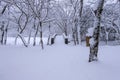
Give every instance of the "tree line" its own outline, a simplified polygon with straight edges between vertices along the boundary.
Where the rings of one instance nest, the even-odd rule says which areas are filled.
[[[107,45],[108,40],[109,41],[118,40],[119,43],[120,37],[120,33],[119,29],[120,25],[120,0],[116,2],[112,3],[112,1],[108,3],[106,2],[110,0],[95,0],[91,2],[87,3],[89,4],[84,3],[85,0],[67,0],[63,1],[55,0],[0,0],[0,44],[4,46],[7,42],[7,38],[10,36],[14,36],[15,38],[15,42],[16,44],[19,37],[22,41],[25,47],[28,47],[30,42],[30,38],[33,37],[33,46],[37,45],[36,44],[36,38],[39,37],[40,39],[40,44],[42,49],[44,49],[43,36],[44,38],[46,34],[48,38],[48,40],[47,44],[49,45],[54,44],[55,38],[58,35],[63,35],[65,45],[66,44],[68,44],[72,42],[76,45],[78,45],[82,43],[86,38],[86,34],[87,34],[89,28],[93,28],[93,33],[90,37],[90,53],[89,62],[96,60],[97,60],[97,56],[98,50],[99,41],[105,41]],[[25,37],[29,37],[28,38],[26,42]],[[69,37],[73,38],[71,39],[71,41]]]

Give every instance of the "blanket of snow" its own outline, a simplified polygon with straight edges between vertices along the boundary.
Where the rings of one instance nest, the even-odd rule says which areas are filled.
[[[8,45],[6,46],[0,46],[0,80],[120,80],[120,46],[100,46],[99,49],[99,56],[98,54],[99,60],[96,62],[94,62],[88,63],[89,49],[90,48],[83,46],[85,45],[72,46],[74,45],[64,45],[62,41],[62,38],[61,40],[59,39],[55,45],[49,46],[44,45],[46,49],[42,50],[41,51],[41,47],[38,45],[34,47],[30,46],[27,48],[26,48],[23,46]]]

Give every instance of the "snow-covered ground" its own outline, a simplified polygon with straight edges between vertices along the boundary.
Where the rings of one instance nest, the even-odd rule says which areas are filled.
[[[30,46],[31,47],[26,48],[23,46],[13,46],[15,45],[0,46],[0,80],[120,80],[120,46],[100,46],[99,49],[99,56],[98,54],[99,60],[96,62],[94,62],[88,63],[89,49],[90,48],[83,46],[79,45],[77,46],[60,44],[61,40],[56,44],[51,46],[46,46],[45,44],[45,49],[43,50],[40,49],[42,48],[38,45],[34,47]]]

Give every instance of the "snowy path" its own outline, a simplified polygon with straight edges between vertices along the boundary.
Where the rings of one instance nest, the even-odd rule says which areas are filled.
[[[39,46],[26,48],[18,46],[17,47],[3,46],[5,47],[0,46],[0,80],[120,80],[120,54],[116,52],[120,52],[119,46],[115,47],[107,47],[109,46],[100,47],[99,57],[99,61],[97,62],[89,63],[87,62],[89,53],[89,48],[78,46],[67,46],[59,45],[57,46],[46,46],[46,48],[42,51]]]

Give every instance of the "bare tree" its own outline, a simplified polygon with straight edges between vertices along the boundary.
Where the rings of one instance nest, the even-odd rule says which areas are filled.
[[[55,21],[54,22],[55,22],[55,24],[57,24],[58,28],[59,28],[59,30],[61,30],[62,33],[63,33],[64,42],[65,44],[68,44],[68,28],[70,27],[68,25],[69,24],[69,11],[66,9],[64,7],[68,8],[67,7],[66,4],[62,4],[62,5],[61,4],[57,4],[54,9],[55,16],[54,17],[55,17]],[[56,35],[56,32],[55,35],[53,37],[55,38]],[[63,6],[65,6],[63,7]]]
[[[5,27],[5,22],[3,18],[5,17],[3,17],[5,14],[6,9],[7,11],[8,4],[6,2],[5,5],[4,4],[0,12],[0,16],[1,22],[0,20],[1,25],[0,26],[0,44],[4,44],[4,43],[6,40],[5,36],[7,35],[5,34],[7,29],[6,25]],[[3,5],[0,4],[0,5],[1,6]],[[3,1],[0,2],[1,3]],[[5,41],[4,42],[4,40],[5,40]]]
[[[82,40],[79,40],[81,36],[81,32],[79,36],[79,33],[81,30],[80,20],[82,15],[83,9],[83,0],[68,0],[68,6],[70,9],[70,17],[69,15],[70,22],[72,25],[71,29],[72,27],[72,34],[73,40],[75,45],[80,44],[78,43]]]
[[[73,9],[72,13],[73,11],[72,21],[73,26],[72,27],[72,35],[75,46],[77,44],[79,44],[79,35],[78,37],[79,31],[79,25],[80,17],[79,16],[80,12],[79,14],[80,6],[80,2],[79,4],[80,0],[77,0],[73,1],[75,0],[70,0],[70,2],[73,8]]]
[[[40,42],[42,49],[44,48],[43,45],[43,38],[42,40],[43,36],[43,28],[42,30],[43,26],[43,22],[44,23],[46,19],[48,14],[48,10],[49,4],[51,0],[38,0],[40,1],[36,0],[26,0],[26,5],[27,3],[30,7],[33,17],[33,18],[37,20],[37,24],[36,28],[37,26],[34,39],[34,46],[35,44],[35,39],[39,31],[40,38]]]
[[[80,0],[80,4],[79,17],[79,23],[80,31],[79,29],[80,35],[80,41],[82,44],[82,27],[81,29],[82,25],[80,24],[80,20],[82,16],[83,8],[83,0]]]
[[[22,41],[25,47],[29,46],[28,45],[25,40],[24,38],[24,34],[23,36],[22,34],[26,28],[29,21],[30,16],[28,10],[29,10],[29,6],[25,4],[24,0],[20,0],[18,3],[16,0],[13,0],[14,5],[13,3],[13,5],[19,10],[17,12],[21,13],[20,14],[19,18],[18,16],[13,16],[15,17],[17,21],[18,29],[17,28],[18,33],[16,37],[15,44],[17,41],[17,39],[19,36]],[[23,7],[24,7],[24,8],[23,9]],[[13,14],[14,14],[14,13],[13,12]]]

